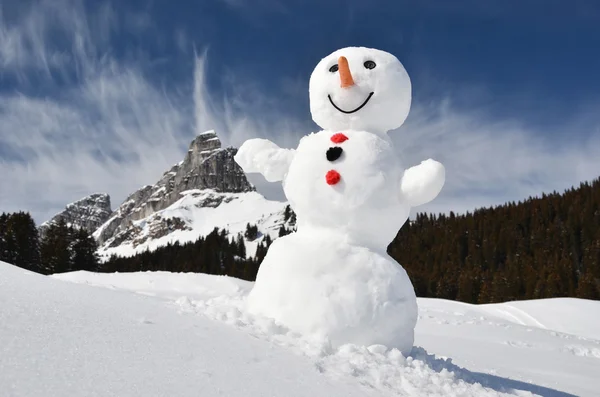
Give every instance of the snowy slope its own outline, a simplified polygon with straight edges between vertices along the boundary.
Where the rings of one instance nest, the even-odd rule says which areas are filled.
[[[454,363],[470,369],[532,383],[582,396],[597,396],[600,384],[600,302],[575,299],[550,299],[477,306],[457,302],[432,299],[419,299],[420,317],[416,332],[415,344],[441,356],[452,357]],[[561,317],[561,310],[567,306],[571,306],[572,314],[567,317]],[[554,321],[544,323],[550,317]]]
[[[567,298],[512,302],[496,305],[484,305],[480,308],[492,315],[500,317],[518,324],[537,327],[581,336],[594,339],[600,339],[600,318],[593,313],[598,314],[599,303],[595,301]]]
[[[0,394],[4,396],[178,396],[290,396],[365,396],[376,395],[361,387],[356,379],[333,379],[320,373],[311,360],[263,340],[257,339],[226,324],[201,316],[181,313],[170,303],[150,297],[63,282],[0,263]]]
[[[76,272],[52,277],[81,284],[110,288],[119,299],[128,300],[124,292],[128,291],[140,295],[162,309],[169,308],[189,321],[197,321],[209,328],[227,325],[234,342],[249,335],[264,344],[264,349],[282,349],[295,354],[294,359],[309,364],[310,372],[316,370],[330,382],[340,382],[344,385],[356,382],[362,385],[358,390],[361,395],[398,396],[473,396],[498,395],[502,392],[515,395],[569,396],[595,396],[600,387],[600,338],[592,338],[600,333],[600,303],[574,299],[557,299],[476,306],[435,299],[419,299],[420,316],[416,331],[416,347],[406,361],[395,352],[376,346],[368,348],[348,345],[336,350],[329,348],[326,341],[294,334],[267,319],[251,316],[244,312],[244,299],[253,283],[226,277],[218,277],[199,274],[176,274],[164,272],[117,274],[100,274]],[[321,389],[316,392],[318,396],[350,395],[341,388],[334,393]],[[185,339],[188,335],[184,333],[177,337]],[[216,343],[214,349],[222,349]]]
[[[275,238],[280,227],[283,223],[283,212],[287,203],[267,200],[257,192],[233,193],[223,193],[208,189],[202,190],[192,190],[182,193],[182,198],[163,210],[157,211],[145,218],[132,222],[138,236],[132,241],[125,241],[112,248],[109,243],[101,247],[98,252],[101,256],[105,258],[113,254],[120,256],[130,256],[148,249],[153,250],[161,246],[176,242],[183,243],[196,240],[201,236],[206,236],[216,227],[220,229],[226,229],[232,238],[244,232],[248,223],[257,225],[260,233],[270,235]],[[183,225],[181,229],[169,230],[167,234],[159,236],[152,235],[155,225],[164,223],[166,219],[174,219]],[[246,241],[246,247],[248,254],[254,256],[259,240],[253,241]],[[218,202],[216,206],[209,203]],[[100,228],[96,233],[102,232]]]

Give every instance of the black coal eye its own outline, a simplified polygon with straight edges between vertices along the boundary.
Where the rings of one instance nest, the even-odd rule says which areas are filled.
[[[338,70],[338,65],[336,64],[332,66],[329,69],[330,72],[333,73],[337,72]]]
[[[364,62],[364,67],[367,69],[374,69],[376,67],[376,63],[373,61],[369,60]]]
[[[327,150],[326,155],[328,161],[332,162],[340,158],[342,154],[343,150],[341,147],[335,146],[337,147],[331,147]]]

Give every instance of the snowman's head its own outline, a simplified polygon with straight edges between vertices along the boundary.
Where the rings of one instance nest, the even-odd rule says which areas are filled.
[[[310,107],[313,119],[324,130],[340,130],[349,129],[383,133],[401,126],[408,114],[411,102],[411,84],[409,76],[401,63],[394,55],[380,50],[361,47],[348,47],[336,51],[321,60],[311,75],[309,86]]]

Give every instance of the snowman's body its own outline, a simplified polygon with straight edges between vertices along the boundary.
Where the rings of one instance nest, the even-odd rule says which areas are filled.
[[[398,232],[398,225],[402,225],[409,215],[410,207],[400,196],[400,184],[404,169],[389,140],[365,131],[340,130],[336,131],[322,131],[305,136],[301,139],[283,183],[284,192],[297,216],[299,231],[308,226],[334,230],[348,237],[351,243],[385,251],[386,247]],[[324,178],[331,169],[338,172],[341,178],[339,182],[333,185],[328,185]],[[327,157],[327,151],[339,149],[339,157],[331,162]],[[338,136],[344,142],[334,142]]]
[[[349,343],[364,345],[380,344],[397,348],[406,355],[412,348],[417,317],[417,306],[414,290],[405,270],[384,252],[348,242],[347,236],[332,229],[315,229],[308,227],[274,241],[261,265],[255,286],[250,293],[247,303],[249,312],[269,317],[297,332],[307,335],[316,335],[327,338],[334,347]]]
[[[410,208],[432,200],[439,192],[444,182],[444,167],[431,159],[405,171],[385,131],[404,122],[410,103],[410,84],[408,76],[397,59],[390,54],[375,50],[351,48],[338,51],[321,61],[311,76],[311,110],[314,118],[325,130],[302,137],[297,150],[282,149],[264,139],[253,139],[245,142],[236,154],[236,160],[246,172],[260,172],[270,181],[283,181],[284,192],[297,216],[297,232],[274,241],[260,267],[255,285],[248,298],[248,311],[272,318],[293,330],[327,337],[335,347],[348,342],[364,345],[379,344],[395,347],[407,355],[412,347],[417,316],[417,307],[414,289],[404,269],[386,253],[386,247],[409,216]],[[365,58],[379,61],[383,75],[356,73],[353,80],[348,64],[371,65]],[[338,69],[328,65],[339,60],[339,77],[322,76],[324,70],[334,74]],[[393,89],[403,90],[403,94],[396,97],[386,98]],[[338,56],[339,52],[347,54],[350,60]],[[386,118],[386,111],[399,110]]]

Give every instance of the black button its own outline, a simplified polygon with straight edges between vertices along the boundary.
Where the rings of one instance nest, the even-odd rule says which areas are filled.
[[[340,158],[342,154],[343,150],[341,147],[332,147],[327,150],[326,154],[327,160],[332,162]]]

